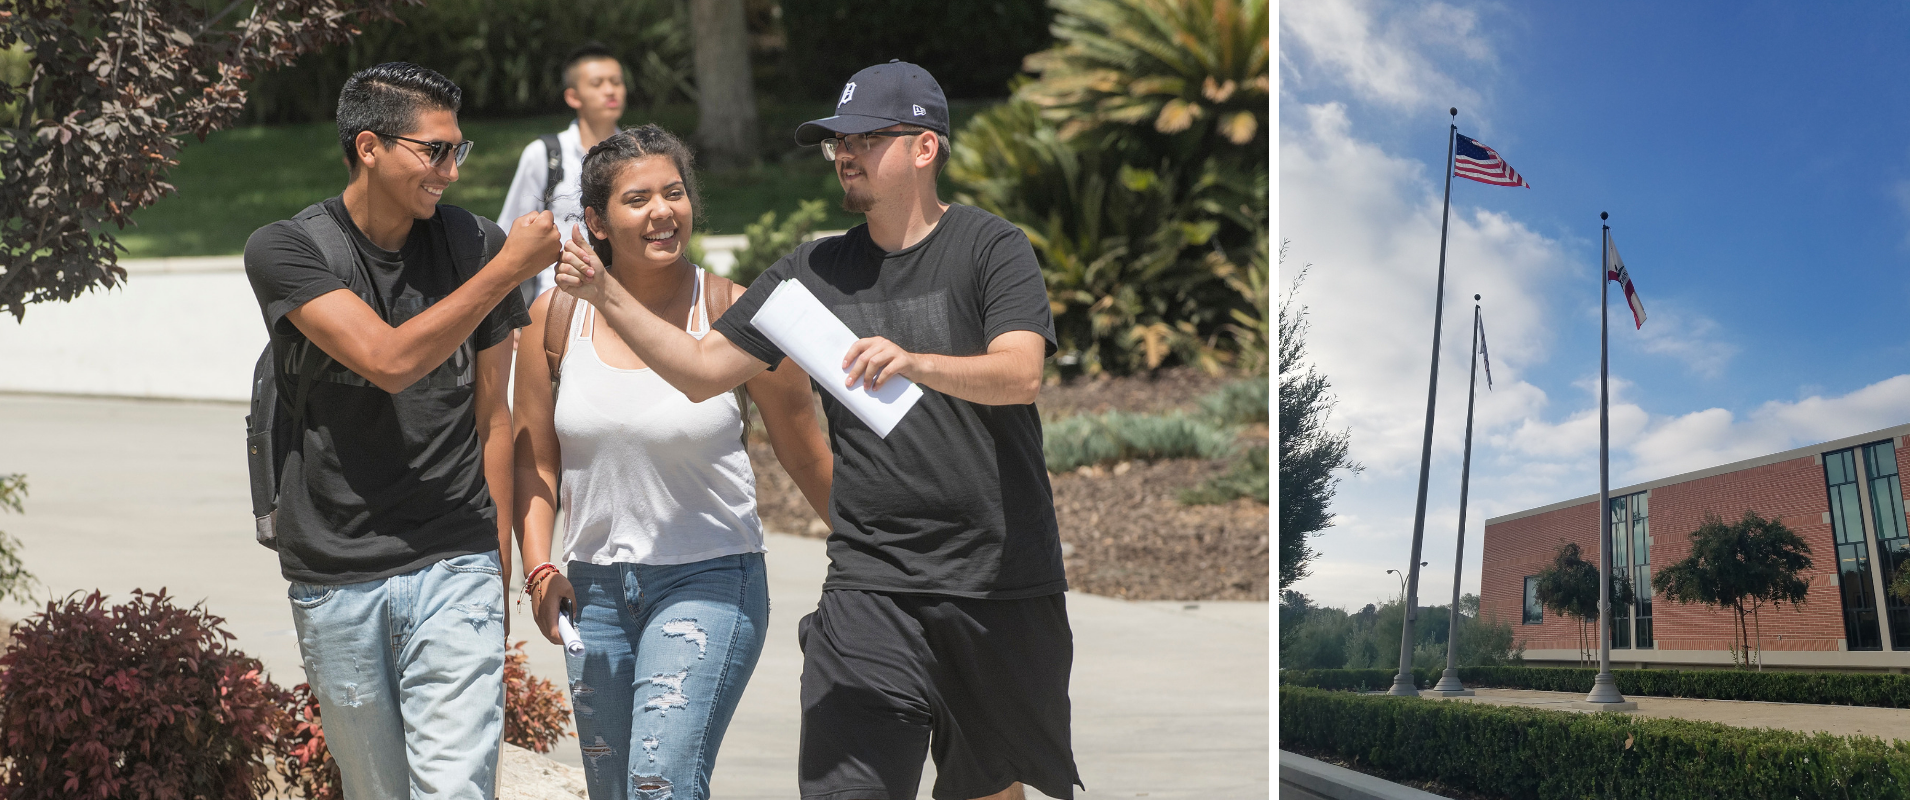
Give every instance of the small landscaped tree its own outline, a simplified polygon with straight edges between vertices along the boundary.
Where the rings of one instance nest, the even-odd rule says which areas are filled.
[[[1799,575],[1812,567],[1808,545],[1793,531],[1776,519],[1767,519],[1748,509],[1739,522],[1727,524],[1717,514],[1707,514],[1698,530],[1691,534],[1691,552],[1686,558],[1660,570],[1653,578],[1653,587],[1666,598],[1681,603],[1699,603],[1735,611],[1733,662],[1737,667],[1755,664],[1761,670],[1761,630],[1757,615],[1762,606],[1789,603],[1794,609],[1806,599],[1810,580]]]
[[[1591,648],[1597,642],[1588,627],[1599,620],[1599,570],[1596,563],[1584,560],[1577,543],[1564,543],[1551,563],[1537,574],[1536,592],[1542,607],[1557,616],[1575,619],[1578,623],[1581,663],[1589,663]],[[1630,581],[1614,576],[1610,597],[1613,605],[1627,605],[1633,601]]]
[[[0,3],[0,51],[29,56],[23,73],[0,81],[0,311],[21,319],[29,303],[69,300],[92,288],[112,288],[126,278],[116,259],[122,248],[112,232],[131,224],[131,214],[174,191],[165,178],[187,134],[203,140],[208,133],[231,125],[244,106],[248,80],[308,52],[347,41],[364,21],[389,18],[396,0],[38,0]]]

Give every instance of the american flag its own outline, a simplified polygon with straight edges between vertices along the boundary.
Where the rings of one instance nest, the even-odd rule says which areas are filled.
[[[1530,188],[1529,184],[1491,148],[1463,135],[1455,134],[1454,175],[1497,186],[1519,186]]]

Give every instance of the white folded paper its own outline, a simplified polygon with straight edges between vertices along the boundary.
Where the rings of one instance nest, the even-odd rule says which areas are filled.
[[[585,652],[585,647],[572,621],[569,609],[560,607],[558,625],[560,637],[567,652],[573,656],[583,656]]]
[[[858,337],[797,279],[787,279],[777,286],[752,319],[752,325],[880,436],[885,437],[920,398],[922,390],[906,377],[893,376],[879,389],[871,392],[862,381],[853,389],[844,386],[848,372],[842,366],[843,359]]]

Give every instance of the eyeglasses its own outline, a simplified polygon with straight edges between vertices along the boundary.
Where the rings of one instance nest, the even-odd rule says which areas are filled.
[[[913,131],[878,131],[860,134],[854,134],[839,138],[825,138],[820,143],[823,155],[827,161],[835,161],[839,149],[852,156],[859,156],[869,151],[873,144],[870,137],[897,138],[917,135],[931,132],[924,130]]]
[[[435,167],[441,164],[447,154],[454,154],[454,164],[461,166],[475,142],[467,140],[455,144],[443,141],[423,141],[395,135],[373,132],[377,135],[424,146],[429,149],[429,164]]]

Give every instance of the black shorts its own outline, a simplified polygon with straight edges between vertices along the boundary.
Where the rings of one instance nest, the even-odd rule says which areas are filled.
[[[932,753],[938,772],[932,795],[936,800],[967,800],[992,795],[1019,781],[1059,800],[1072,800],[1074,786],[1080,784],[1071,749],[1069,685],[1073,644],[1063,594],[1008,600],[833,590],[824,592],[817,610],[800,621],[798,633],[804,656],[799,782],[804,800],[914,800],[926,755]]]

